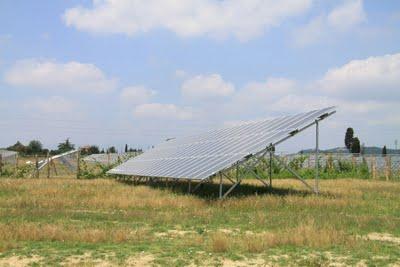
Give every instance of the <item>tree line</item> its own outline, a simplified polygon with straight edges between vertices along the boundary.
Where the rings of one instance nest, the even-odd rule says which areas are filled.
[[[54,155],[64,153],[69,151],[75,149],[75,145],[70,142],[69,138],[68,137],[65,141],[58,144],[57,149],[53,150],[48,149],[43,147],[42,143],[38,140],[32,140],[26,145],[22,144],[19,140],[13,145],[7,147],[7,150],[15,151],[19,153],[21,155],[47,155],[47,153]]]
[[[70,142],[69,138],[57,145],[57,149],[51,150],[43,147],[43,144],[38,140],[31,140],[26,146],[19,141],[18,140],[15,144],[8,147],[6,149],[11,151],[15,151],[22,155],[32,156],[33,155],[48,155],[46,154],[54,155],[61,154],[75,149],[75,145]],[[99,149],[99,146],[95,145],[87,145],[89,146],[84,146],[80,148],[80,150],[82,155],[87,155],[103,153],[116,153],[118,152],[115,146],[111,146],[106,149]],[[124,152],[142,152],[142,149],[137,149],[129,148],[126,143]]]

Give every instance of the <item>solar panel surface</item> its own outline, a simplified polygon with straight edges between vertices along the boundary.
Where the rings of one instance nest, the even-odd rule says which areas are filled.
[[[334,111],[334,106],[295,115],[266,120],[245,123],[235,126],[223,128],[196,135],[167,141],[144,153],[136,157],[131,159],[109,171],[110,174],[132,175],[137,176],[168,178],[178,178],[202,180],[207,178],[226,168],[230,167],[247,156],[263,150],[268,146],[290,136],[293,131],[298,130],[307,125],[313,122],[322,116]]]
[[[105,154],[107,153],[103,153],[101,154],[92,154],[85,157],[82,159],[86,162],[96,163],[107,164],[107,163],[110,164],[116,163],[119,159],[119,158],[123,158],[126,156],[122,154],[112,153]]]
[[[12,164],[16,162],[16,158],[17,152],[13,151],[4,150],[0,150],[0,154],[2,158],[2,163],[5,163]]]

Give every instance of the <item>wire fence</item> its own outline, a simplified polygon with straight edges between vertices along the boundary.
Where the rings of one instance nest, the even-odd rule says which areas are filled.
[[[0,150],[0,176],[19,178],[43,178],[66,177],[87,178],[106,177],[106,172],[114,166],[140,154],[140,152],[131,152],[120,154],[107,153],[101,154],[94,154],[87,156],[82,156],[78,150],[69,151],[65,153],[53,156],[48,155],[20,156],[16,152],[3,150]]]
[[[108,170],[116,165],[140,154],[139,152],[123,154],[95,154],[83,157],[77,151],[63,155],[59,155],[51,157],[41,156],[19,157],[17,153],[12,151],[0,150],[0,176],[15,177],[43,177],[74,176],[82,178],[88,178],[105,177]],[[358,178],[371,179],[400,180],[400,154],[390,154],[386,155],[368,154],[330,153],[319,153],[318,162],[321,177],[329,179],[340,178]],[[276,153],[284,162],[307,178],[314,178],[314,169],[316,165],[316,161],[315,154],[310,153],[300,154],[290,154]],[[285,178],[290,174],[285,172],[283,168],[279,168],[278,164],[274,163],[273,168],[274,176]],[[258,171],[261,172],[269,168],[267,159],[262,165],[257,166]]]
[[[363,168],[368,172],[368,176],[373,179],[382,178],[388,179],[400,178],[400,154],[389,154],[385,155],[369,154],[332,153],[319,153],[318,161],[319,167],[326,171],[333,170],[352,169]],[[305,169],[310,169],[316,167],[316,159],[315,154],[302,154],[298,154],[284,155],[282,156],[286,162],[297,162],[300,166],[298,167]]]
[[[107,153],[93,154],[83,157],[83,161],[90,163],[110,164],[114,164],[119,161],[125,161],[125,160],[138,155],[142,153],[138,151],[133,151],[135,152],[127,152],[119,154],[120,153]]]

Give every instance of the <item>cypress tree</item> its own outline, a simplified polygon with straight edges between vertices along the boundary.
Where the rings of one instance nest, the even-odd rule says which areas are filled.
[[[386,145],[385,145],[382,150],[382,155],[384,158],[387,154],[387,150]]]
[[[344,139],[345,146],[350,152],[352,148],[352,144],[354,139],[354,132],[353,128],[349,127],[351,128],[347,128],[345,136],[345,141]]]
[[[354,138],[353,139],[351,149],[351,153],[355,154],[359,154],[361,150],[360,142],[358,138],[356,137]]]

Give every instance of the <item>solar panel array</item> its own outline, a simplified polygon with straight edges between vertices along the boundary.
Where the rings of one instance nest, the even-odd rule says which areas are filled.
[[[114,153],[106,153],[92,154],[87,156],[83,158],[84,161],[89,163],[110,164],[114,164],[118,162],[119,161],[125,161],[130,158],[140,154],[140,152],[128,152],[124,153],[120,153],[122,154]]]
[[[113,164],[117,162],[120,158],[124,158],[124,156],[123,154],[111,153],[103,153],[99,154],[92,154],[85,157],[82,159],[86,162],[96,163],[107,164]]]
[[[17,151],[16,153],[15,151],[3,150],[1,148],[0,153],[2,157],[2,162],[3,164],[7,163],[10,164],[14,164],[16,160]]]
[[[79,150],[71,150],[69,151],[64,153],[58,154],[53,156],[48,159],[46,158],[38,162],[39,165],[38,168],[40,170],[46,166],[49,162],[56,160],[60,161],[60,162],[70,170],[72,171],[76,170],[77,166],[76,162],[76,158],[78,151]]]
[[[235,126],[223,128],[196,135],[183,138],[169,140],[138,156],[129,160],[113,169],[108,172],[112,174],[131,175],[149,177],[194,179],[199,180],[205,179],[233,165],[240,160],[249,155],[254,154],[265,149],[269,144],[273,144],[291,135],[292,132],[301,128],[313,122],[322,116],[333,111],[334,107],[330,107],[295,115],[266,120],[245,123]]]

